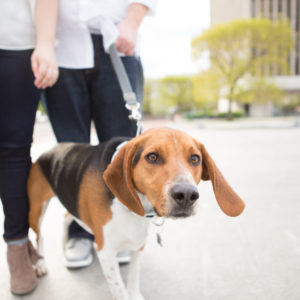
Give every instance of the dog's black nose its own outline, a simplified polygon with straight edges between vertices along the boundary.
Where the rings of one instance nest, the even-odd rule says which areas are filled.
[[[184,208],[184,207],[188,207],[192,205],[199,197],[199,194],[197,189],[198,188],[193,185],[188,183],[182,183],[180,184],[176,184],[172,187],[171,192],[171,197],[175,200],[178,205]]]

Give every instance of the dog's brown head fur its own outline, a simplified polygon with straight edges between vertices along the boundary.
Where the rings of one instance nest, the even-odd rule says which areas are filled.
[[[149,130],[128,142],[120,151],[104,173],[104,179],[109,188],[118,199],[131,210],[141,216],[145,213],[139,197],[137,191],[146,196],[151,203],[158,215],[169,217],[186,217],[193,214],[195,203],[199,196],[197,186],[201,179],[206,180],[211,180],[213,185],[215,195],[219,205],[224,212],[230,216],[237,216],[244,210],[244,203],[228,184],[203,145],[192,137],[182,132],[173,129],[165,128],[158,128]]]

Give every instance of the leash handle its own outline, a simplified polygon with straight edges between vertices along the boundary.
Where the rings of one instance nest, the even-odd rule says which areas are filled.
[[[124,101],[125,99],[126,104],[131,105],[136,103],[137,102],[137,98],[135,93],[132,89],[127,73],[115,46],[113,43],[109,48],[109,52],[111,61],[117,76],[121,89],[123,93]]]
[[[129,118],[135,120],[137,124],[137,131],[136,135],[139,135],[141,131],[141,123],[142,115],[140,111],[140,104],[137,100],[137,95],[133,90],[126,71],[122,61],[120,57],[114,44],[109,47],[109,53],[111,61],[119,82],[123,95],[124,100],[125,102],[125,106],[130,112]],[[143,75],[139,74],[138,78],[137,87],[139,92],[142,93],[143,87],[143,83],[140,78]],[[142,73],[141,69],[139,72]]]

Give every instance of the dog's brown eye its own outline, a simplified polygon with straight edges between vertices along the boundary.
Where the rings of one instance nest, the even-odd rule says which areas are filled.
[[[146,155],[146,160],[151,163],[157,163],[159,160],[159,155],[155,153],[148,153],[150,154]]]
[[[193,165],[197,166],[199,165],[201,160],[199,155],[193,154],[195,155],[191,155],[190,160]]]

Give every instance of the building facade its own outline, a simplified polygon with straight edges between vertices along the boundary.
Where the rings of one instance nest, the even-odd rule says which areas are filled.
[[[264,17],[276,21],[278,18],[283,17],[288,18],[295,34],[295,44],[290,53],[289,62],[290,70],[289,75],[281,74],[280,70],[266,70],[266,75],[270,76],[281,89],[291,93],[300,93],[300,0],[210,0],[210,8],[211,24],[212,26],[217,24],[227,22],[235,19]],[[271,109],[267,112],[270,113]]]
[[[300,75],[300,59],[299,55],[300,49],[300,0],[211,0],[211,25],[225,22],[240,18],[249,18],[264,17],[276,21],[281,16],[289,19],[292,27],[295,33],[295,44],[293,49],[290,54],[290,75]],[[275,76],[282,74],[271,74]]]

